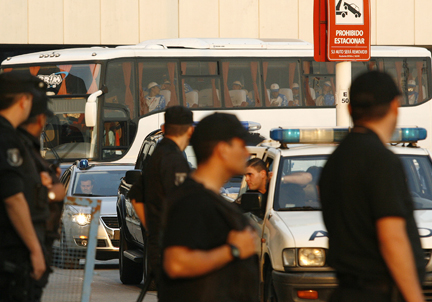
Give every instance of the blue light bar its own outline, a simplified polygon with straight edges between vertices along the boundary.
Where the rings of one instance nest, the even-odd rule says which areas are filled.
[[[311,144],[328,143],[332,143],[339,142],[349,133],[349,128],[309,128],[285,129],[279,128],[277,129],[271,129],[270,134],[270,138],[279,142],[288,144],[299,143]]]
[[[270,134],[271,139],[287,144],[309,144],[332,143],[340,143],[346,135],[350,132],[350,128],[278,128],[276,129],[271,129]],[[415,127],[402,127],[400,128],[396,128],[390,142],[393,143],[411,143],[426,139],[427,135],[427,129]]]
[[[84,170],[89,168],[89,163],[87,159],[81,159],[78,164],[79,165],[77,165],[80,170]]]
[[[407,142],[405,143],[415,142],[426,139],[427,135],[427,131],[425,128],[411,127],[413,128],[406,127],[404,128],[396,128],[393,134],[391,139],[391,143],[398,143]]]

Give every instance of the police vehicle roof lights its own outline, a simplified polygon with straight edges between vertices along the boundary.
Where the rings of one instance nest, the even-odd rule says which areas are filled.
[[[77,162],[76,166],[77,164],[78,169],[83,170],[87,170],[93,167],[95,165],[90,165],[88,160],[86,159],[82,159],[78,161]]]
[[[283,144],[314,144],[335,143],[339,143],[350,132],[351,128],[342,128],[337,127],[333,128],[283,128],[271,129],[270,134],[270,138]],[[426,139],[427,135],[427,129],[415,127],[399,127],[396,128],[392,137],[390,143],[414,143],[420,140]]]

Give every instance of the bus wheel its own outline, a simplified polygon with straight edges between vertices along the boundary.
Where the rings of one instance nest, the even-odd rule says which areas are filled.
[[[127,242],[125,238],[123,229],[121,227],[120,232],[120,237],[119,260],[119,269],[120,279],[123,284],[140,284],[142,280],[143,276],[143,265],[140,263],[135,263],[130,259],[124,256],[124,251],[127,251],[129,248]]]

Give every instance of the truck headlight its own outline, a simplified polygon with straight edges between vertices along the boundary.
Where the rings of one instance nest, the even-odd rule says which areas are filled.
[[[325,264],[325,251],[324,249],[314,248],[301,248],[298,253],[299,263],[300,266],[312,266],[317,267],[326,265]]]
[[[88,214],[81,213],[77,214],[74,214],[72,217],[72,221],[76,223],[81,226],[85,226],[89,224],[90,224],[91,220],[91,214]]]
[[[291,267],[296,266],[296,250],[294,249],[284,249],[283,252],[282,256],[283,258],[283,265],[285,266],[289,266]]]

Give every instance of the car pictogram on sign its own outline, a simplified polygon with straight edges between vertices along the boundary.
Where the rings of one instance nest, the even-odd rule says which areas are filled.
[[[361,14],[359,7],[353,3],[350,4],[346,2],[343,3],[343,6],[344,10],[341,10],[342,2],[342,0],[339,0],[336,6],[336,15],[340,15],[344,18],[346,17],[349,12],[350,12],[356,17],[354,18],[358,18],[362,15]]]

